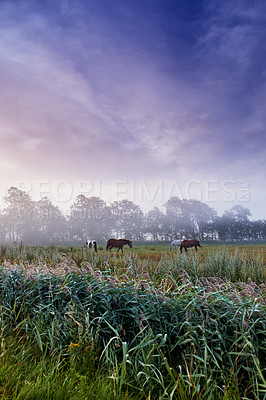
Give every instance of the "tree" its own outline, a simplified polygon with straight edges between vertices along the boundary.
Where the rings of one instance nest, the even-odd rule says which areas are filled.
[[[189,238],[191,235],[192,228],[190,219],[188,215],[184,211],[184,201],[177,197],[172,197],[165,203],[164,207],[166,208],[166,223],[169,228],[168,234],[170,239],[181,239],[184,237]]]
[[[5,242],[5,241],[8,236],[8,230],[6,220],[6,216],[4,215],[0,215],[0,241],[1,243]]]
[[[149,211],[148,212],[145,219],[145,233],[152,235],[153,240],[163,239],[161,238],[164,236],[165,224],[165,217],[164,212],[160,211],[158,207],[155,207],[155,208]]]
[[[227,232],[228,236],[231,240],[246,239],[249,237],[250,226],[250,222],[248,218],[251,214],[250,210],[240,205],[234,205],[231,209],[224,212],[223,216],[223,220],[227,227]]]
[[[194,235],[197,235],[202,241],[208,233],[209,228],[212,227],[212,224],[217,216],[217,212],[212,208],[207,205],[207,204],[197,200],[190,200],[187,202],[187,206],[184,211],[188,213],[190,217],[191,222],[194,227]]]
[[[204,239],[204,231],[208,229],[209,224],[213,222],[217,214],[214,209],[209,207],[208,205],[197,200],[190,200],[184,199],[182,200],[177,197],[172,197],[165,203],[167,222],[169,226],[170,239],[179,238],[179,239],[186,238],[199,237],[200,239]]]
[[[120,201],[116,201],[111,204],[111,209],[113,226],[113,230],[114,234],[122,238],[127,238],[131,240],[139,240],[143,238],[144,215],[142,211],[139,206],[135,204],[131,201],[125,199]]]
[[[34,210],[34,203],[26,192],[19,189],[15,187],[11,187],[8,191],[6,197],[5,195],[3,199],[7,206],[3,211],[4,218],[8,231],[7,238],[13,242],[18,241],[24,239],[25,233],[31,230],[34,222],[33,216]]]
[[[69,220],[70,229],[72,238],[79,240],[85,241],[86,239],[105,240],[109,238],[110,232],[110,212],[109,208],[103,200],[95,196],[91,197],[87,197],[81,194],[77,196],[75,203],[71,206],[71,210]]]
[[[36,232],[35,243],[37,239],[39,243],[45,243],[49,244],[54,242],[62,242],[68,235],[66,228],[66,220],[63,214],[59,208],[51,203],[51,202],[47,197],[43,197],[42,199],[36,202],[34,211],[35,227]]]
[[[249,238],[253,240],[265,240],[266,236],[266,221],[264,220],[256,220],[258,221],[254,221],[250,222],[250,227]]]

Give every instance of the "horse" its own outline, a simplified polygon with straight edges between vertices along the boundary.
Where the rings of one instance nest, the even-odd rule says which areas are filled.
[[[177,249],[177,246],[180,246],[182,241],[183,240],[173,240],[170,245],[170,247],[169,245],[170,252],[173,246]]]
[[[97,254],[97,244],[95,240],[90,241],[86,240],[86,246],[87,246],[89,250],[90,248],[91,250],[92,246]]]
[[[107,251],[112,249],[113,247],[118,248],[117,253],[120,249],[123,253],[123,247],[124,245],[128,245],[131,249],[132,247],[132,241],[125,239],[116,239],[112,238],[108,240],[107,243],[106,249]]]
[[[199,242],[199,240],[193,239],[189,240],[183,240],[180,245],[180,251],[182,254],[182,250],[184,247],[185,251],[186,252],[187,252],[187,248],[194,247],[195,247],[196,253],[197,251],[197,247],[202,247]]]

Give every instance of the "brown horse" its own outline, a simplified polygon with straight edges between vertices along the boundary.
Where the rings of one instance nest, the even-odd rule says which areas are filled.
[[[107,241],[106,251],[107,250],[111,250],[113,247],[118,248],[117,253],[120,249],[123,253],[123,247],[124,245],[128,245],[131,249],[132,247],[132,242],[130,240],[124,239],[116,239],[112,238]]]
[[[186,252],[187,252],[187,248],[194,247],[195,247],[196,253],[197,251],[197,247],[202,247],[199,242],[199,240],[193,239],[189,240],[183,240],[180,245],[180,251],[182,254],[182,250],[184,247],[185,251]]]

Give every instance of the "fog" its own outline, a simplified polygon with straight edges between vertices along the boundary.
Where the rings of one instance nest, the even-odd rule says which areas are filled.
[[[62,244],[85,245],[86,240],[96,240],[102,247],[110,237],[131,239],[136,242],[151,241],[169,241],[174,239],[197,238],[201,240],[229,241],[242,240],[266,240],[266,220],[250,221],[251,211],[240,205],[235,205],[230,209],[226,211],[219,217],[216,211],[205,203],[198,200],[181,199],[176,196],[171,197],[165,202],[163,211],[156,207],[145,213],[135,202],[126,199],[112,202],[108,205],[104,200],[96,196],[88,197],[82,194],[78,195],[70,208],[69,212],[65,214],[46,197],[36,201],[32,200],[29,194],[15,187],[11,187],[3,198],[5,205],[0,214],[0,243],[5,244],[18,244],[22,242],[26,245],[57,245]]]

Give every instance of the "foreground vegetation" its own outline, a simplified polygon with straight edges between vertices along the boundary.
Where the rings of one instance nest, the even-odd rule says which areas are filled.
[[[192,249],[188,254],[180,254],[163,246],[140,247],[120,254],[107,252],[102,249],[97,254],[81,248],[36,247],[26,248],[22,245],[16,248],[2,246],[0,250],[0,304],[1,332],[0,383],[2,399],[199,399],[266,399],[266,299],[265,246],[227,247],[206,246],[196,255]]]

